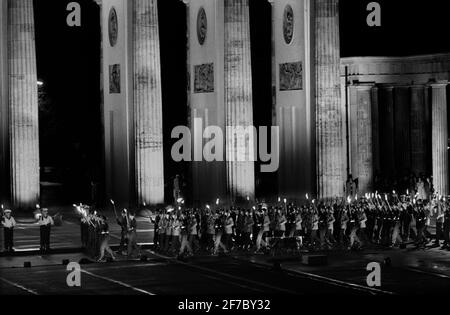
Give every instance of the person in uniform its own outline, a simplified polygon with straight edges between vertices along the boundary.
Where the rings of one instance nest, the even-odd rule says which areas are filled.
[[[320,244],[320,238],[318,234],[319,228],[319,216],[316,210],[311,209],[310,212],[310,220],[311,228],[310,226],[311,231],[310,236],[310,245],[313,249],[317,244]]]
[[[200,246],[199,241],[199,235],[198,226],[199,226],[198,222],[199,222],[197,217],[196,217],[195,213],[191,213],[188,218],[188,241],[193,251],[194,251],[198,250]]]
[[[436,232],[434,246],[436,247],[440,247],[440,239],[444,238],[443,237],[443,233],[444,217],[445,213],[441,204],[439,204],[437,209],[436,228]]]
[[[347,244],[347,239],[346,239],[348,223],[350,219],[349,218],[348,214],[347,209],[343,209],[341,213],[340,220],[340,221],[339,242],[340,246],[345,246],[346,242]]]
[[[177,214],[174,214],[174,215],[172,223],[172,242],[170,250],[171,252],[175,253],[179,252],[180,248],[181,248],[181,244],[180,240],[182,223],[179,218]]]
[[[51,228],[54,224],[54,221],[52,217],[48,215],[48,209],[44,207],[41,211],[41,215],[38,224],[40,227],[40,250],[45,253],[48,253],[50,250],[50,242]]]
[[[99,221],[100,237],[100,256],[98,260],[99,261],[103,261],[106,252],[110,255],[113,260],[115,260],[116,259],[113,252],[110,247],[109,244],[110,235],[109,234],[109,225],[108,225],[106,216],[102,216]]]
[[[178,202],[179,198],[181,198],[181,189],[180,176],[178,175],[176,175],[173,182],[173,193],[174,201],[177,202]]]
[[[129,213],[127,221],[127,237],[128,241],[127,248],[127,257],[131,257],[134,251],[135,250],[139,250],[137,243],[137,222],[134,213]]]
[[[179,256],[185,255],[184,254],[187,249],[188,255],[188,256],[192,256],[193,252],[191,244],[193,244],[189,241],[190,231],[190,220],[189,216],[183,214],[182,213],[180,217],[181,227],[180,233],[181,237],[181,243],[178,255]]]
[[[262,244],[265,248],[267,244],[265,237],[269,231],[270,221],[270,219],[267,213],[267,210],[263,208],[263,210],[262,208],[260,214],[258,217],[258,221],[259,229],[258,234],[256,240],[256,252],[259,252],[261,249]]]
[[[228,253],[228,251],[225,245],[222,241],[222,235],[223,237],[225,219],[222,213],[220,213],[215,215],[215,222],[214,220],[215,226],[215,230],[216,234],[215,235],[214,248],[213,255],[217,255],[219,253],[219,249],[222,248],[224,252],[224,253]]]
[[[120,218],[116,218],[117,223],[121,228],[121,238],[118,252],[121,253],[123,253],[126,245],[128,241],[127,240],[127,214],[125,210],[123,210]]]
[[[206,221],[207,219],[206,226],[206,249],[209,251],[213,252],[215,243],[214,244],[215,233],[216,235],[215,220],[214,216],[209,210],[207,213]]]
[[[232,241],[234,223],[233,219],[229,211],[226,211],[225,214],[224,233],[225,231],[224,237],[224,241],[223,241],[226,247],[230,252],[233,246]]]
[[[326,235],[325,237],[328,244],[330,246],[335,243],[334,234],[334,225],[336,220],[334,216],[334,212],[332,208],[330,207],[327,212],[326,221],[327,219],[327,228]]]
[[[14,252],[13,243],[13,234],[16,223],[15,219],[12,216],[12,211],[8,209],[4,210],[4,215],[1,220],[1,225],[3,226],[4,232],[4,251],[7,252]]]
[[[243,241],[243,248],[244,250],[248,250],[251,248],[252,244],[251,236],[253,228],[254,222],[253,217],[250,211],[247,211],[246,214],[244,222]]]
[[[160,240],[159,236],[160,228],[161,216],[160,211],[157,211],[154,221],[150,216],[150,223],[153,223],[154,225],[154,246],[156,249],[158,248],[160,244]]]
[[[444,242],[442,248],[443,249],[450,249],[450,209],[448,208],[446,208],[444,214],[444,221],[443,226]]]

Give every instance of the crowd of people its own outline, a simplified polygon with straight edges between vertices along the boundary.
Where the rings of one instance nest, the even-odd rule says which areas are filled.
[[[225,253],[236,250],[253,251],[257,253],[270,251],[280,244],[296,244],[296,249],[321,250],[338,248],[345,249],[360,249],[370,245],[393,247],[411,243],[420,248],[430,245],[450,250],[450,202],[441,196],[428,201],[404,195],[400,196],[394,193],[389,195],[367,194],[363,197],[347,198],[347,200],[307,201],[300,205],[284,201],[269,205],[261,203],[251,207],[235,207],[223,208],[218,206],[213,210],[209,206],[199,209],[185,209],[181,207],[176,210],[171,209],[158,212],[153,222],[155,227],[155,245],[158,250],[172,255],[191,255],[198,251],[208,252],[212,254]],[[436,221],[436,232],[433,240],[429,230],[432,219]],[[296,241],[288,242],[280,242],[280,239],[291,239]]]
[[[79,205],[74,205],[81,217],[80,225],[81,231],[81,242],[87,253],[101,261],[105,259],[107,253],[110,259],[115,260],[117,259],[109,244],[110,238],[110,231],[107,217],[101,214],[97,211],[86,205],[81,204]],[[139,254],[140,249],[137,243],[137,233],[136,229],[137,225],[135,214],[124,209],[123,209],[119,217],[115,209],[116,218],[116,222],[121,228],[121,237],[119,249],[116,253],[124,256],[131,257],[137,253]]]
[[[218,199],[214,206],[207,205],[201,208],[189,208],[178,202],[174,205],[156,211],[147,217],[154,226],[154,246],[156,251],[173,256],[188,256],[196,254],[210,254],[215,255],[237,251],[274,254],[277,250],[295,252],[306,250],[312,251],[337,249],[356,250],[371,246],[398,247],[412,244],[419,248],[430,246],[450,250],[450,201],[442,196],[433,196],[429,199],[420,199],[417,194],[396,195],[395,191],[391,194],[370,194],[350,196],[346,199],[337,199],[322,201],[311,200],[309,196],[301,203],[290,203],[285,199],[270,203],[250,203],[246,206],[221,206]],[[76,206],[81,215],[81,232],[83,245],[91,255],[103,260],[107,252],[113,260],[115,256],[109,245],[109,226],[106,218],[86,206]],[[120,248],[116,253],[132,258],[140,250],[136,242],[137,236],[137,223],[135,214],[124,209],[116,218],[116,222],[121,228]],[[429,231],[432,219],[437,231],[432,235]]]
[[[210,254],[215,255],[237,251],[274,254],[278,251],[294,252],[338,249],[357,250],[370,246],[401,247],[412,244],[419,248],[430,246],[450,250],[450,200],[444,196],[437,195],[419,180],[416,189],[406,189],[406,194],[398,194],[394,191],[390,194],[369,193],[359,197],[350,178],[346,185],[347,198],[339,198],[323,200],[314,200],[307,195],[303,201],[294,203],[280,198],[273,202],[252,202],[248,199],[244,206],[229,206],[221,205],[218,198],[214,205],[197,208],[186,207],[180,194],[173,195],[177,198],[174,205],[161,209],[143,213],[154,227],[154,246],[156,250],[169,255],[178,256],[201,254]],[[129,257],[139,255],[141,249],[137,244],[137,224],[135,213],[124,209],[118,213],[112,200],[116,222],[121,228],[120,247],[115,253],[109,245],[110,233],[107,217],[87,205],[74,205],[80,216],[81,240],[83,246],[91,256],[103,260],[107,257],[114,260],[118,254]],[[48,252],[50,248],[50,230],[53,223],[47,209],[42,209],[38,221],[41,228],[41,251]],[[13,251],[13,231],[16,224],[10,210],[5,210],[0,220],[4,230],[6,251]],[[432,236],[429,230],[432,222],[436,229]]]

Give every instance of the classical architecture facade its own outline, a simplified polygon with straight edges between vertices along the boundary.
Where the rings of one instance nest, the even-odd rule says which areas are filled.
[[[448,153],[447,88],[450,77],[450,54],[430,55],[399,57],[370,57],[342,58],[341,63],[341,85],[344,96],[347,87],[349,127],[349,149],[350,171],[359,181],[361,193],[372,191],[375,176],[379,176],[384,178],[404,176],[409,174],[432,176],[435,190],[438,194],[449,195]],[[345,104],[345,96],[342,102]]]
[[[361,192],[371,191],[375,175],[402,172],[432,173],[437,191],[448,195],[447,118],[446,88],[450,67],[450,55],[440,55],[398,58],[340,58],[339,17],[339,0],[269,0],[272,6],[273,46],[272,80],[274,124],[280,128],[278,186],[279,195],[299,200],[307,193],[322,198],[344,197],[344,181],[349,173],[358,178]],[[95,0],[101,8],[102,50],[101,85],[103,97],[102,106],[104,132],[105,178],[107,196],[125,205],[160,204],[164,202],[164,150],[170,150],[163,138],[162,120],[163,110],[157,0]],[[253,108],[249,0],[179,0],[185,2],[187,15],[188,59],[187,113],[193,138],[202,138],[204,128],[209,126],[253,127]],[[0,0],[0,198],[19,208],[32,208],[39,200],[39,161],[38,108],[33,6],[33,0]],[[253,161],[237,161],[231,154],[249,156],[256,139],[247,135],[237,137],[227,132],[224,139],[225,153],[224,162],[192,161],[191,166],[193,201],[209,202],[219,196],[232,202],[255,198],[255,166]],[[207,136],[201,147],[209,141]]]

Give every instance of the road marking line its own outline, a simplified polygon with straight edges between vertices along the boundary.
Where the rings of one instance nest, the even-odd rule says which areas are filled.
[[[296,275],[301,275],[310,279],[338,286],[343,287],[349,288],[361,291],[368,291],[371,293],[378,293],[392,295],[396,295],[396,293],[392,292],[364,286],[327,277],[302,271],[297,270],[283,269],[287,272]],[[259,265],[270,266],[269,264],[260,263],[244,260],[250,263]],[[236,257],[234,258],[238,260],[243,260]]]
[[[242,281],[249,283],[256,284],[256,285],[272,289],[273,290],[287,292],[285,293],[297,295],[299,294],[298,292],[282,288],[270,285],[260,282],[240,277],[210,269],[208,268],[195,265],[182,262],[170,257],[158,254],[152,251],[149,251],[153,254],[161,258],[167,259],[183,265],[212,273],[220,275],[226,277]]]
[[[405,267],[401,269],[403,269],[418,273],[426,274],[429,275],[441,278],[444,278],[449,279],[450,277],[450,276],[444,274],[431,272],[429,271],[425,271],[417,269],[414,267]]]
[[[226,283],[236,286],[242,287],[242,288],[255,291],[264,293],[264,291],[253,287],[251,287],[244,285],[239,284],[235,282],[230,281],[218,278],[213,276],[202,274],[202,276],[207,278],[215,280]]]
[[[155,294],[150,292],[142,289],[137,288],[120,281],[115,280],[110,278],[97,275],[85,270],[81,270],[81,272],[85,273],[93,277],[100,279],[116,284],[120,285],[133,290],[147,295],[151,295],[152,296],[157,294]]]
[[[148,263],[146,264],[137,264],[118,266],[108,267],[108,270],[115,269],[120,269],[139,268],[149,267],[160,266],[164,266],[168,264],[164,263]],[[91,270],[105,270],[103,266],[98,266],[100,267],[91,268]],[[122,261],[117,261],[120,262]]]
[[[316,280],[322,282],[331,284],[342,287],[349,288],[361,291],[367,291],[371,293],[375,293],[391,295],[396,295],[396,293],[379,289],[364,286],[348,282],[322,276],[315,274],[307,273],[309,272],[286,270],[290,273],[297,274],[295,273],[301,274],[304,276],[313,280]]]
[[[40,295],[37,292],[31,289],[29,289],[19,284],[8,280],[1,277],[0,276],[0,280],[4,281],[5,283],[10,284],[10,285],[25,291],[31,294],[36,295]]]

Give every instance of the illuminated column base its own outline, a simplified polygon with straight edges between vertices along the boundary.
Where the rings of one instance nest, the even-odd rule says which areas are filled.
[[[8,0],[8,35],[9,89],[10,134],[11,166],[11,188],[13,205],[17,208],[24,209],[32,209],[39,200],[40,188],[39,165],[39,145],[37,75],[36,65],[34,23],[33,0]]]
[[[163,151],[162,109],[160,52],[158,18],[157,0],[133,0],[133,76],[134,117],[135,131],[135,167],[137,195],[139,204],[159,204],[164,202],[164,174]]]

